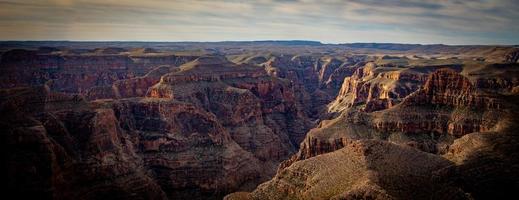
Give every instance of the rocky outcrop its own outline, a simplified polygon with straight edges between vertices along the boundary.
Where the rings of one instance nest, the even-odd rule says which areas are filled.
[[[335,58],[331,57],[324,57],[319,60],[316,66],[315,70],[319,72],[319,79],[320,87],[325,84],[326,81],[330,79],[332,74],[334,74],[335,71],[340,68],[343,63],[343,62]]]
[[[174,101],[165,101],[158,99],[142,99],[138,100],[125,100],[111,103],[122,128],[129,133],[138,148],[138,153],[143,159],[145,168],[152,171],[153,177],[170,198],[216,198],[229,192],[239,189],[246,183],[257,183],[264,178],[262,174],[263,170],[258,167],[258,160],[238,146],[231,138],[229,134],[214,115],[193,105]]]
[[[214,114],[219,120],[230,132],[231,136],[241,147],[254,153],[259,159],[264,161],[281,160],[291,153],[303,138],[307,126],[306,117],[297,103],[292,85],[282,80],[270,77],[260,67],[233,64],[223,58],[213,57],[203,57],[180,67],[180,71],[171,73],[163,76],[160,82],[150,89],[149,97],[172,99],[192,103]]]
[[[339,91],[345,78],[348,77],[352,76],[358,68],[362,67],[366,63],[362,62],[358,62],[356,63],[353,61],[350,62],[344,63],[338,68],[337,68],[329,75],[327,80],[323,83],[323,87],[321,88],[326,88],[323,90],[332,90],[328,92],[332,94],[336,96],[335,94]]]
[[[423,151],[441,154],[446,152],[448,147],[454,139],[470,133],[494,130],[500,123],[499,116],[503,114],[503,100],[492,94],[477,92],[477,88],[468,79],[451,69],[441,69],[429,74],[422,87],[402,98],[401,102],[393,107],[374,112],[367,110],[369,102],[363,102],[366,107],[354,107],[343,109],[342,113],[334,119],[322,121],[320,125],[309,131],[298,152],[280,165],[280,169],[285,168],[295,162],[340,149],[353,140],[363,139],[380,139],[415,147]],[[344,96],[355,96],[357,88],[350,90],[347,77],[343,88],[336,101],[342,101]],[[393,73],[387,73],[376,77],[399,78],[398,74],[392,77]],[[373,70],[368,68],[356,73],[373,74]],[[359,92],[362,96],[354,99],[369,99],[369,95]],[[332,106],[341,105],[334,102]],[[407,77],[418,77],[408,75]]]
[[[515,86],[519,85],[519,72],[517,69],[517,64],[511,63],[504,64],[488,64],[474,69],[470,68],[464,69],[463,74],[470,79],[470,80],[477,89],[480,90],[502,94],[510,93]]]
[[[391,107],[401,102],[406,97],[420,88],[426,81],[429,73],[439,67],[435,66],[411,68],[379,66],[372,62],[360,68],[355,71],[352,76],[345,78],[342,86],[336,99],[329,107],[329,111],[334,112],[339,112],[344,109],[360,105],[363,105],[362,110],[369,112],[386,109]]]
[[[294,155],[288,159],[280,163],[278,170],[278,174],[282,170],[290,166],[294,163],[298,161],[303,160],[323,154],[335,151],[340,149],[349,144],[352,140],[345,137],[335,138],[328,140],[321,140],[317,138],[307,137],[300,147],[299,151]]]
[[[476,87],[472,85],[468,78],[465,77],[452,70],[446,69],[441,69],[430,75],[422,90],[419,91],[404,102],[404,105],[411,104],[431,104],[468,107],[479,109],[499,109],[501,105],[496,98],[482,94],[477,94]]]
[[[176,70],[176,68],[165,66],[160,66],[153,69],[143,76],[129,79],[125,79],[116,81],[111,87],[115,97],[116,98],[142,97],[144,97],[149,93],[149,89],[154,85],[160,81],[162,75],[163,75]],[[99,99],[94,97],[93,99]]]
[[[458,181],[463,189],[471,194],[476,199],[501,198],[516,198],[517,185],[509,184],[519,179],[516,172],[519,167],[519,161],[517,142],[519,139],[517,132],[518,125],[517,110],[518,95],[510,95],[508,100],[515,103],[507,104],[507,111],[499,116],[501,120],[493,131],[477,132],[468,134],[456,139],[443,156],[455,163],[459,174]]]
[[[297,102],[293,86],[290,82],[269,76],[259,67],[234,64],[221,57],[202,57],[177,68],[166,66],[159,67],[140,77],[118,80],[106,86],[91,87],[86,98],[92,102],[88,102],[80,95],[54,92],[50,83],[43,86],[39,90],[26,92],[15,89],[5,91],[7,97],[4,112],[15,113],[25,109],[24,105],[35,106],[20,115],[24,117],[29,112],[34,112],[35,120],[45,123],[48,117],[53,118],[45,132],[62,131],[72,134],[80,133],[78,140],[91,142],[83,148],[91,148],[101,155],[83,155],[79,153],[72,155],[71,159],[90,159],[86,168],[100,171],[108,179],[133,170],[150,183],[135,182],[144,185],[133,190],[125,188],[133,185],[127,182],[114,183],[110,180],[102,181],[109,189],[103,189],[99,182],[93,181],[91,187],[100,187],[99,192],[106,191],[125,197],[129,193],[136,192],[136,198],[144,198],[139,189],[151,184],[155,189],[146,189],[160,196],[148,198],[220,198],[227,193],[239,190],[249,190],[275,173],[276,165],[294,151],[310,124]],[[80,145],[73,136],[64,136],[64,145],[68,142]],[[91,196],[85,195],[85,199],[97,198],[101,194],[93,192]],[[30,96],[18,101],[15,96],[26,93]],[[112,191],[112,187],[123,188],[124,192]],[[89,137],[98,133],[101,138]],[[75,147],[70,145],[62,148],[72,148],[73,153]],[[72,187],[77,183],[64,182]],[[131,166],[129,170],[119,165]],[[79,178],[83,175],[68,174]],[[123,161],[127,157],[131,157],[131,161]],[[102,161],[110,160],[110,166]],[[101,175],[89,174],[101,178]],[[106,171],[110,169],[123,171]],[[69,170],[77,170],[73,166]],[[22,123],[15,120],[16,124]]]
[[[309,56],[303,55],[287,56],[276,56],[264,63],[265,68],[274,76],[289,79],[303,85],[310,94],[315,90],[326,88],[330,89],[330,95],[334,95],[334,92],[339,89],[340,85],[336,82],[342,82],[345,76],[351,74],[351,66],[358,61],[348,60],[346,62],[330,56]]]
[[[258,168],[259,162],[252,154],[244,150],[236,143],[214,115],[193,105],[175,101],[164,101],[160,99],[130,99],[118,101],[106,100],[89,103],[77,96],[55,93],[44,87],[1,91],[4,98],[1,103],[2,128],[7,131],[3,146],[7,152],[14,152],[10,156],[4,157],[12,191],[35,191],[25,195],[57,199],[93,199],[103,196],[118,199],[128,198],[145,199],[186,198],[218,198],[232,191],[253,186],[266,178],[264,169]],[[33,106],[25,109],[26,104]],[[35,180],[28,183],[27,179]]]
[[[130,198],[141,199],[166,199],[166,195],[161,189],[150,177],[148,173],[142,166],[142,161],[134,152],[133,146],[126,135],[118,127],[117,121],[112,110],[108,109],[88,109],[85,101],[69,95],[56,95],[49,92],[48,88],[40,88],[18,89],[14,91],[3,91],[0,111],[2,119],[0,125],[5,132],[2,136],[2,150],[5,154],[2,163],[4,171],[7,175],[7,189],[8,195],[15,195],[19,198],[70,199],[94,199],[101,196],[116,199],[126,199]],[[32,108],[23,108],[27,106]]]
[[[272,56],[267,62],[262,63],[268,73],[272,76],[290,80],[301,89],[298,93],[305,97],[298,99],[303,106],[312,107],[306,112],[312,117],[317,118],[325,109],[325,105],[332,101],[335,97],[343,82],[345,77],[349,76],[360,66],[356,64],[364,60],[357,57],[349,57],[344,60],[342,60],[329,56],[291,55]]]
[[[187,198],[194,195],[200,198],[217,197],[236,190],[254,186],[272,175],[277,164],[291,153],[304,136],[307,124],[305,115],[298,107],[292,85],[285,81],[270,77],[261,68],[244,65],[236,65],[221,57],[202,57],[179,67],[177,70],[161,70],[162,72],[151,72],[136,82],[147,80],[157,80],[155,75],[162,75],[158,83],[148,89],[147,98],[115,101],[95,101],[100,107],[107,104],[112,106],[123,128],[133,137],[133,141],[139,145],[139,154],[143,158],[145,166],[153,172],[155,179],[169,197]],[[127,94],[123,95],[120,88],[136,79],[129,79],[112,86],[118,97],[131,97],[132,91],[123,89]],[[144,82],[142,89],[149,83]],[[141,89],[130,85],[132,89]],[[174,181],[169,177],[177,177]]]
[[[438,177],[446,173],[453,164],[441,157],[425,153],[412,148],[374,140],[360,140],[351,143],[337,151],[294,163],[289,167],[282,170],[271,180],[262,184],[251,193],[231,194],[225,199],[352,199],[363,198],[376,199],[468,199],[465,193],[453,184]]]
[[[356,199],[360,198],[381,199],[417,199],[478,199],[515,197],[514,191],[518,188],[513,184],[518,178],[514,169],[518,167],[516,141],[517,117],[516,101],[517,97],[513,95],[500,100],[507,100],[498,115],[489,115],[494,109],[483,107],[475,109],[488,112],[484,119],[494,121],[492,131],[470,132],[459,138],[449,142],[443,156],[452,162],[443,159],[438,155],[429,154],[418,151],[416,144],[397,145],[380,141],[382,139],[373,128],[359,123],[365,116],[349,115],[345,118],[355,118],[347,125],[344,120],[336,119],[323,121],[318,127],[309,132],[299,152],[289,160],[281,164],[277,174],[273,179],[261,185],[251,193],[235,193],[228,195],[225,199],[282,199],[286,198],[311,199]],[[405,182],[413,179],[404,174],[416,168],[427,168],[429,164],[437,162],[432,160],[441,160],[445,163],[444,167],[439,167],[431,173],[431,169],[420,171],[418,176],[428,181],[418,184],[421,189],[412,189]],[[349,151],[356,152],[365,152],[366,160],[388,159],[388,161],[366,161],[374,165],[367,168],[376,172],[363,176],[357,163],[364,158],[349,159],[339,156]],[[390,149],[375,150],[387,145],[410,150],[423,154],[407,161],[399,160],[410,156],[401,156],[391,157],[400,154]],[[463,81],[454,81],[459,74],[453,73],[444,79],[450,80],[442,83],[452,86],[462,94],[465,87],[474,87],[461,84],[455,84]],[[360,144],[365,145],[370,141],[361,138],[375,138],[374,142],[383,144],[372,145],[373,149],[362,151],[355,148]],[[426,104],[402,104],[388,110],[397,110],[403,107],[414,107],[414,111]],[[390,177],[385,174],[391,174],[392,164],[405,171],[395,173],[396,177]],[[450,70],[439,70],[429,76],[428,83],[439,74],[445,73]],[[473,106],[478,104],[454,104],[444,105],[445,101],[439,101],[438,104],[445,106],[456,105],[460,107]],[[459,116],[468,117],[478,115],[475,113],[463,113]],[[356,181],[357,177],[369,177],[367,181]],[[425,191],[414,193],[426,187],[430,188],[429,192]],[[426,157],[433,159],[426,161],[419,161]],[[415,130],[428,130],[426,126]],[[385,121],[395,116],[386,116]],[[456,110],[451,116],[459,115]],[[440,111],[445,108],[436,108],[435,111]],[[475,123],[485,124],[487,122],[480,121]],[[447,89],[440,93],[449,93]],[[407,177],[398,181],[398,177]],[[412,93],[410,98],[418,93]],[[404,186],[407,189],[397,189]],[[425,116],[428,121],[432,118]],[[381,111],[372,113],[384,113]]]
[[[504,57],[505,62],[514,63],[518,63],[519,61],[519,49],[517,48],[515,48],[515,49],[506,54],[505,55],[505,59]]]

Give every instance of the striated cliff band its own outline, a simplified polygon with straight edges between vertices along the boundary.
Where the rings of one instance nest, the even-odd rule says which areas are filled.
[[[326,45],[318,43],[265,41],[259,42],[181,43],[81,42],[0,42],[0,117],[3,179],[7,195],[23,199],[370,199],[491,199],[516,198],[519,187],[519,77],[518,48],[510,46],[457,46],[435,45],[367,44]]]

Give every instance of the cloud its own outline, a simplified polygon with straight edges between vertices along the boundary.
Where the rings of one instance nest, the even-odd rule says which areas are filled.
[[[511,0],[477,0],[471,1],[449,0],[431,0],[427,1],[409,0],[398,1],[394,0],[379,1],[371,0],[329,0],[325,1],[311,0],[260,0],[256,1],[234,0],[221,0],[217,1],[203,0],[152,0],[148,1],[112,0],[77,0],[19,1],[0,1],[0,28],[7,31],[0,32],[0,40],[100,40],[201,41],[278,39],[309,39],[335,43],[346,42],[386,42],[472,44],[519,44],[519,39],[514,35],[519,35],[518,21],[519,17],[519,6]]]

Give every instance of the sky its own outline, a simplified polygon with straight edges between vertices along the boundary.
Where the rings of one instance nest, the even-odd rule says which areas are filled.
[[[238,41],[261,40],[313,40],[325,43],[380,42],[389,43],[454,44],[519,44],[519,2],[515,0],[382,0],[258,0],[254,1],[236,0],[0,0],[0,40],[63,40],[86,41]]]

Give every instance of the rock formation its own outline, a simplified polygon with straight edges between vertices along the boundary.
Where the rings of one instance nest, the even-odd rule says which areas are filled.
[[[435,178],[436,174],[446,173],[453,164],[445,159],[419,151],[413,148],[393,144],[386,142],[371,140],[358,140],[347,145],[339,150],[298,162],[282,170],[271,180],[262,184],[252,192],[248,194],[229,195],[225,199],[352,199],[469,199],[460,189],[447,182]]]
[[[284,80],[268,76],[261,67],[234,64],[221,57],[203,56],[179,67],[161,66],[153,68],[142,76],[112,80],[105,83],[87,85],[75,76],[70,79],[71,85],[81,84],[85,89],[60,90],[65,85],[53,83],[63,81],[60,77],[54,77],[41,86],[4,90],[5,95],[2,112],[4,117],[15,114],[22,116],[9,123],[4,119],[6,130],[14,132],[27,120],[34,121],[29,128],[43,123],[40,133],[45,138],[52,137],[55,131],[68,133],[60,133],[58,148],[69,149],[71,155],[51,155],[57,159],[69,159],[71,163],[89,162],[85,169],[77,169],[75,164],[67,164],[68,175],[78,177],[77,183],[67,180],[57,183],[73,187],[91,176],[107,179],[109,187],[124,187],[120,189],[101,189],[114,194],[114,198],[123,198],[133,194],[140,198],[217,198],[235,190],[250,189],[273,175],[278,164],[296,150],[310,124],[296,99],[292,84]],[[147,196],[127,188],[132,184],[113,178],[133,170],[141,180],[134,184],[143,184],[143,190],[156,193],[157,197]],[[43,193],[46,197],[59,199],[84,195],[80,192],[60,193],[61,188],[53,184],[54,176],[41,180],[51,183]],[[103,176],[92,174],[74,174],[79,170],[98,170],[95,166],[106,167],[101,170],[120,170],[101,162],[107,159],[114,164],[133,167],[122,171],[105,171]],[[74,146],[87,141],[91,142],[99,156],[75,153]],[[80,189],[87,191],[98,186],[93,183]],[[17,166],[18,160],[9,160],[9,166]],[[102,133],[101,140],[88,136]],[[55,165],[50,161],[42,163],[42,167]],[[30,83],[16,83],[20,86],[39,85]],[[93,192],[87,199],[102,195]],[[48,174],[62,176],[60,170]],[[127,156],[133,160],[117,162]],[[38,106],[34,108],[25,108],[25,104]],[[63,69],[62,74],[71,73],[68,69]],[[144,185],[149,185],[154,189],[146,189]],[[14,184],[15,189],[23,186]],[[21,166],[31,168],[31,164]],[[103,127],[107,129],[90,130]],[[48,121],[49,127],[44,126]]]
[[[143,167],[141,159],[136,155],[134,147],[127,134],[119,128],[118,123],[112,109],[91,109],[84,100],[77,96],[51,93],[47,87],[36,87],[2,91],[1,111],[3,136],[1,141],[5,159],[2,163],[4,171],[7,175],[7,191],[9,195],[16,195],[20,198],[67,199],[95,199],[101,197],[119,199],[135,198],[146,199],[167,199],[166,195],[150,176],[149,172]]]
[[[300,148],[299,152],[281,164],[275,177],[259,186],[252,193],[235,193],[228,195],[225,199],[289,199],[293,198],[312,199],[365,199],[469,199],[473,198],[484,199],[493,196],[514,195],[510,183],[517,179],[517,175],[506,168],[514,168],[518,167],[513,145],[505,141],[515,141],[517,137],[513,130],[517,127],[516,96],[504,97],[500,93],[508,94],[509,86],[495,87],[493,91],[479,89],[470,79],[481,81],[481,76],[467,78],[452,69],[443,68],[430,73],[416,90],[407,94],[398,105],[373,112],[364,108],[354,107],[350,104],[345,104],[338,117],[323,121],[308,133]],[[430,169],[422,173],[421,177],[429,176],[431,182],[419,184],[421,188],[433,188],[433,193],[424,191],[412,193],[421,189],[404,192],[399,187],[410,189],[409,185],[416,185],[403,180],[391,182],[396,185],[383,185],[376,181],[392,180],[399,179],[385,175],[395,162],[400,167],[406,168],[405,172],[396,173],[399,177],[413,169],[397,159],[377,164],[366,169],[384,168],[384,172],[369,173],[367,171],[358,171],[361,165],[356,163],[367,158],[347,159],[342,154],[350,151],[357,152],[354,147],[367,143],[371,137],[374,141],[387,140],[401,145],[395,145],[391,143],[374,145],[380,148],[385,145],[394,146],[408,146],[441,155],[427,154],[419,158],[428,157],[441,160],[447,163],[432,174]],[[349,90],[348,76],[336,101],[350,95],[357,99],[355,89]],[[366,155],[371,155],[377,160],[397,154],[385,149],[380,155],[372,155],[374,150],[368,150]],[[374,64],[361,71],[372,80]],[[364,173],[368,173],[374,181],[361,181]],[[414,167],[419,168],[427,168],[427,163],[435,163],[431,160]],[[506,76],[492,76],[492,78],[506,81]],[[406,197],[389,191],[392,189],[410,196]],[[362,104],[367,105],[366,98],[360,97]],[[442,159],[442,154],[453,163]],[[367,79],[352,77],[362,81]],[[496,149],[490,146],[501,145]],[[341,105],[334,102],[332,106]],[[377,161],[366,161],[371,164]],[[413,178],[405,178],[409,182]],[[485,163],[499,163],[494,165]],[[500,190],[500,194],[493,193]],[[371,95],[360,92],[366,96]]]
[[[281,44],[275,42],[172,43],[148,43],[0,42],[7,45],[0,47],[0,117],[2,156],[2,169],[6,175],[7,194],[21,198],[66,199],[260,199],[482,199],[514,197],[517,186],[519,163],[517,140],[519,78],[515,47],[376,44],[330,45],[300,42]]]

